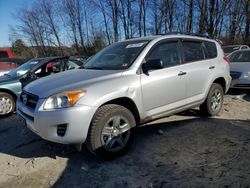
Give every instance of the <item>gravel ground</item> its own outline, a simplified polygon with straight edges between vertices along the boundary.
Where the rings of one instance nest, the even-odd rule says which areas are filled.
[[[0,119],[0,187],[104,187],[176,187],[250,187],[250,93],[245,91],[239,92],[234,91],[227,95],[225,99],[223,108],[219,116],[211,118],[203,118],[199,117],[199,112],[195,109],[173,116],[153,122],[136,130],[136,138],[132,147],[128,154],[115,160],[106,162],[98,159],[89,154],[87,151],[77,152],[73,146],[56,144],[45,141],[39,138],[18,122],[16,115]]]

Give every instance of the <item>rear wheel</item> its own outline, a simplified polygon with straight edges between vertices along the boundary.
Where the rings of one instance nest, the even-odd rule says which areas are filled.
[[[8,115],[14,111],[16,106],[15,104],[15,100],[14,99],[10,94],[2,92],[0,92],[0,116]]]
[[[136,125],[134,117],[132,113],[126,108],[122,106],[113,104],[109,104],[103,106],[98,109],[93,118],[86,143],[88,148],[90,152],[103,159],[107,160],[115,158],[125,153],[128,149],[131,143],[133,135],[132,128]]]
[[[223,103],[224,95],[223,89],[221,85],[216,83],[213,83],[208,94],[207,98],[204,102],[200,107],[201,113],[204,115],[212,116],[217,115],[220,111],[222,107]]]

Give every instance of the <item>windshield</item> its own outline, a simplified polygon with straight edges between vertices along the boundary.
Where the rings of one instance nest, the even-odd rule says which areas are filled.
[[[239,51],[235,52],[231,55],[229,59],[230,59],[230,62],[249,62],[250,64],[250,50],[246,51]]]
[[[127,41],[118,43],[116,43],[107,47],[94,56],[90,59],[88,61],[84,66],[85,69],[94,69],[115,70],[123,70],[128,68],[146,45],[147,45],[149,41],[135,40],[131,41]]]
[[[12,77],[16,77],[23,76],[25,74],[33,67],[38,63],[40,62],[37,60],[29,60],[29,61],[23,64],[17,68],[7,73],[9,74],[6,74]]]
[[[228,54],[240,49],[240,46],[232,46],[230,47],[223,47],[223,49],[224,53]]]

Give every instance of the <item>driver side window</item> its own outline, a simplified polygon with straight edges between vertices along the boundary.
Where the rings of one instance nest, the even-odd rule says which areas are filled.
[[[152,60],[161,59],[163,63],[163,66],[164,68],[173,66],[181,64],[180,63],[180,59],[178,47],[178,42],[176,41],[172,41],[174,42],[168,42],[162,43],[158,45],[154,48],[146,59],[147,60]]]
[[[61,72],[62,68],[62,65],[61,60],[54,60],[56,61],[51,61],[43,65],[38,69],[35,72],[36,77],[39,78],[51,75],[52,74],[58,73]]]

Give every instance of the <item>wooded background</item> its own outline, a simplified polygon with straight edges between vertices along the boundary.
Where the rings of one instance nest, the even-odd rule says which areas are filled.
[[[162,34],[169,32],[188,32],[207,35],[212,38],[219,39],[225,44],[250,44],[249,30],[250,20],[250,0],[91,0],[40,0],[31,5],[16,11],[14,15],[19,21],[20,25],[10,26],[10,30],[9,39],[12,44],[12,48],[17,56],[26,57],[61,55],[92,55],[107,45],[120,40],[137,37]]]

